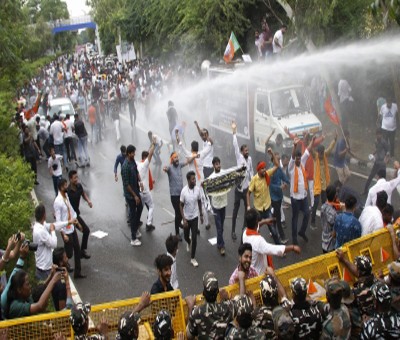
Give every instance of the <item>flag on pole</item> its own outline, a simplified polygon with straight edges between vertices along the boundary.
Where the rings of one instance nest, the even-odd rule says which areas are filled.
[[[333,105],[331,96],[329,94],[324,103],[324,108],[329,118],[335,125],[339,125],[340,123],[338,115]]]
[[[238,42],[236,37],[232,31],[227,45],[224,53],[224,57],[223,57],[226,63],[230,63],[234,56],[234,54],[240,47],[240,45]]]

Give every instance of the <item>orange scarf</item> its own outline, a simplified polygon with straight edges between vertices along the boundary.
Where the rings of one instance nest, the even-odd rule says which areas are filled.
[[[257,236],[261,234],[256,230],[248,228],[246,228],[246,236]],[[268,255],[266,255],[267,259],[267,265],[272,268],[274,268],[273,265],[272,256]]]
[[[153,188],[153,181],[152,174],[149,166],[149,177],[148,175],[149,179],[149,190],[151,191]],[[145,160],[140,161],[143,163],[144,161]]]
[[[260,162],[257,167],[257,169],[256,167],[257,172],[266,167],[266,163],[264,162]],[[266,182],[268,186],[270,185],[270,181],[271,181],[270,177],[267,172],[266,170],[265,175]]]
[[[321,193],[322,189],[321,173],[320,164],[320,160],[318,156],[318,154],[315,161],[315,177],[314,186],[315,184],[314,190],[314,194],[316,194],[317,195]],[[323,159],[324,163],[324,167],[326,187],[330,184],[330,175],[327,158],[325,154]]]
[[[295,164],[294,179],[294,193],[297,193],[298,191],[298,181],[299,179],[298,168]],[[308,190],[308,184],[307,179],[306,172],[302,164],[300,164],[300,165],[302,172],[304,180],[304,184],[305,190]]]
[[[196,158],[194,158],[193,161],[194,167],[195,165],[195,170],[198,181],[199,180],[201,179],[201,174],[200,174],[196,160]],[[192,153],[192,157],[193,156],[197,155],[197,153]]]

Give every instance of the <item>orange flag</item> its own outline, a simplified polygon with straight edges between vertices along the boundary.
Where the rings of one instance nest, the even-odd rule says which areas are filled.
[[[312,280],[310,278],[308,286],[308,290],[307,293],[309,294],[313,294],[317,292],[317,289]]]
[[[343,267],[343,280],[347,282],[352,282],[352,279],[350,274],[345,267],[344,269]]]
[[[390,254],[382,247],[381,246],[380,252],[381,262],[385,262],[390,258]]]

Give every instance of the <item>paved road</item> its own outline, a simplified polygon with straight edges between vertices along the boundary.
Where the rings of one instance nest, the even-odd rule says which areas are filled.
[[[135,248],[130,245],[130,230],[126,222],[126,214],[121,181],[115,182],[113,174],[113,164],[119,149],[111,121],[107,121],[108,127],[105,131],[105,139],[98,144],[90,145],[91,167],[77,169],[79,176],[94,205],[91,210],[83,200],[81,204],[81,214],[93,232],[100,231],[108,233],[106,237],[99,239],[91,236],[89,240],[89,251],[93,257],[89,260],[82,260],[82,272],[87,275],[87,279],[74,281],[83,301],[97,303],[139,296],[143,290],[149,290],[157,277],[153,262],[158,254],[165,252],[165,240],[170,233],[174,231],[173,220],[173,210],[170,202],[167,178],[164,174],[158,179],[153,193],[156,207],[154,221],[156,229],[152,234],[142,230],[142,247]],[[227,284],[231,273],[237,264],[237,249],[240,241],[234,242],[230,238],[233,193],[230,192],[225,231],[226,256],[222,258],[214,247],[207,240],[217,235],[212,216],[212,228],[207,231],[202,225],[196,256],[199,263],[199,268],[193,268],[190,264],[190,256],[186,251],[185,242],[181,243],[177,259],[178,276],[183,295],[202,292],[202,275],[207,269],[216,272],[222,286]],[[148,147],[147,130],[154,129],[154,125],[139,117],[136,130],[131,130],[128,114],[121,115],[122,141],[125,145],[132,143],[137,147],[136,161],[140,158],[141,151]],[[309,244],[304,243],[300,237],[299,241],[302,251],[301,255],[289,254],[284,258],[275,258],[274,263],[277,268],[321,254],[321,227],[315,231],[308,230]],[[39,164],[39,185],[35,189],[39,200],[45,204],[48,212],[47,216],[50,221],[54,194],[51,178],[46,169],[46,161]],[[350,184],[359,192],[362,190],[365,180],[362,176],[352,176]],[[165,122],[157,121],[157,126],[164,126],[155,131],[166,139],[168,123],[165,117]],[[222,160],[222,167],[234,166],[235,159],[227,159],[218,155]],[[169,154],[164,146],[162,153],[163,162],[167,162]],[[291,220],[290,208],[285,210],[287,222]],[[243,221],[244,208],[242,205],[238,221]],[[264,229],[263,234],[269,242],[273,240]],[[399,197],[395,192],[394,199],[398,207]],[[336,179],[336,172],[331,170],[332,178]],[[288,224],[287,236],[291,235],[289,222]],[[146,208],[142,216],[142,222],[147,214]],[[194,124],[187,129],[195,132]],[[58,245],[62,245],[61,238]]]

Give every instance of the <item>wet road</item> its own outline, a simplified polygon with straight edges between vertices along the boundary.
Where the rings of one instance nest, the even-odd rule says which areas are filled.
[[[111,120],[107,120],[107,127],[104,132],[105,139],[98,144],[88,145],[92,166],[78,169],[79,178],[93,203],[93,209],[89,208],[85,201],[81,201],[81,215],[89,226],[92,232],[101,231],[109,234],[101,239],[91,236],[89,240],[89,251],[92,256],[90,260],[82,260],[82,272],[87,275],[86,279],[74,281],[82,300],[97,303],[139,296],[143,290],[149,290],[158,276],[153,263],[157,255],[166,252],[165,241],[169,234],[174,231],[173,210],[170,201],[167,176],[163,173],[157,180],[153,194],[155,205],[154,224],[157,228],[150,233],[141,228],[142,235],[142,247],[134,247],[130,246],[130,229],[126,222],[127,220],[120,175],[118,183],[114,181],[113,169],[115,158],[119,152],[120,144],[133,144],[137,147],[136,160],[140,159],[141,152],[149,147],[147,131],[154,128],[146,120],[140,118],[141,111],[137,111],[139,116],[136,129],[131,129],[127,113],[121,115],[121,123],[122,141],[117,144]],[[216,247],[211,245],[207,240],[216,236],[215,224],[210,214],[211,227],[208,231],[201,225],[196,257],[199,263],[198,269],[190,265],[190,255],[186,251],[186,242],[181,242],[177,258],[177,270],[182,295],[202,293],[202,275],[207,270],[214,271],[217,275],[221,286],[226,285],[238,261],[237,250],[240,241],[233,242],[230,235],[233,204],[233,192],[230,192],[224,236],[226,245],[226,255],[221,257]],[[317,216],[317,230],[313,231],[308,228],[307,233],[309,240],[307,244],[299,237],[299,244],[302,249],[301,256],[290,253],[284,258],[273,258],[276,269],[303,260],[321,253],[321,231],[319,218]],[[38,199],[46,205],[48,220],[52,220],[52,205],[54,198],[52,181],[47,169],[47,161],[37,165],[39,169],[38,180],[41,184],[35,188]],[[361,174],[351,176],[350,184],[358,193],[362,191],[368,169],[355,169]],[[288,227],[285,231],[290,243],[291,208],[285,210]],[[156,132],[164,139],[168,138],[168,123],[165,116],[164,127]],[[222,160],[222,167],[226,168],[235,164],[235,158],[226,159],[215,152]],[[162,151],[163,166],[168,161],[169,153],[165,145]],[[238,219],[238,228],[243,220],[244,207],[241,206]],[[399,204],[399,196],[396,191],[393,195],[393,203]],[[269,242],[273,241],[265,229],[261,232]],[[146,222],[147,211],[145,207],[141,221]],[[195,127],[189,124],[188,130],[194,135]],[[332,182],[336,179],[336,172],[331,169]],[[60,237],[57,244],[62,245]],[[196,141],[201,139],[196,135]]]

